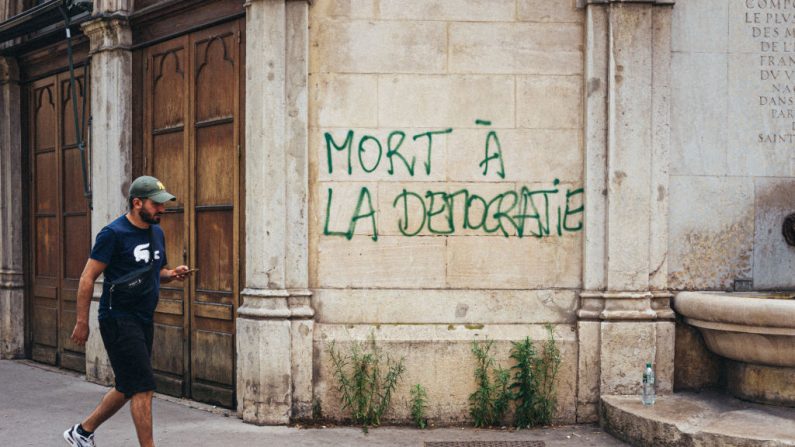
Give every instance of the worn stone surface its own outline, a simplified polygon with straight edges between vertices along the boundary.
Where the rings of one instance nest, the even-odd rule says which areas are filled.
[[[480,23],[455,23],[450,25],[449,34],[450,43],[449,68],[450,72],[477,73],[505,73],[575,75],[582,72],[582,25],[575,23],[568,24],[554,23],[506,23],[502,24]]]
[[[571,324],[574,320],[574,310],[578,304],[574,292],[566,290],[491,290],[487,291],[467,290],[426,290],[384,289],[362,290],[316,289],[312,302],[318,314],[318,322],[342,324],[372,323],[419,324],[449,324],[453,326],[471,324],[541,324],[547,322],[559,324]],[[591,334],[580,335],[591,341]]]
[[[678,320],[676,324],[674,371],[674,391],[692,390],[696,391],[706,388],[716,388],[720,386],[721,374],[723,364],[720,358],[708,350],[698,329],[690,326]]]
[[[517,12],[518,20],[536,22],[553,22],[557,23],[580,22],[584,22],[585,13],[583,9],[576,8],[576,0],[564,0],[553,2],[549,2],[545,0],[518,0],[517,7]]]
[[[652,7],[647,4],[628,4],[611,7],[609,12],[610,26],[611,57],[608,63],[608,72],[611,80],[608,84],[608,123],[607,210],[608,216],[607,233],[607,290],[648,290],[649,272],[649,227],[651,200],[650,195],[651,153],[643,148],[651,147],[652,129],[650,125],[635,125],[639,123],[650,123],[652,114],[651,91],[653,57],[652,42]]]
[[[670,223],[669,281],[672,287],[679,289],[730,289],[735,279],[751,281],[755,289],[791,287],[791,253],[775,243],[781,238],[775,222],[783,211],[773,212],[770,194],[777,182],[785,183],[795,175],[792,152],[793,118],[780,101],[787,101],[789,87],[777,77],[786,75],[788,68],[780,63],[792,57],[793,49],[783,47],[787,28],[767,2],[726,2],[715,0],[687,0],[677,3],[673,10],[673,48],[671,173],[676,176],[672,180]],[[706,203],[696,214],[692,209],[693,200]],[[695,225],[695,216],[700,216],[701,224]]]
[[[671,180],[670,228],[669,249],[669,284],[675,289],[731,289],[734,279],[751,279],[752,270],[753,234],[754,230],[753,191],[753,182],[747,178],[713,177],[682,177],[674,176]],[[698,214],[693,209],[693,202],[699,203]]]
[[[256,320],[245,318],[238,318],[236,322],[237,363],[237,389],[238,411],[244,421],[260,425],[269,424],[285,424],[289,422],[292,409],[291,350],[291,325],[289,320]]]
[[[795,288],[795,247],[788,245],[782,234],[784,219],[790,214],[795,213],[795,204],[792,199],[795,195],[795,179],[756,178],[755,183],[755,216],[753,252],[753,286],[758,289],[790,289]]]
[[[673,391],[675,364],[675,323],[672,321],[659,321],[655,323],[655,348],[654,367],[656,392],[659,394],[669,394]]]
[[[727,54],[707,53],[681,53],[675,52],[672,56],[672,77],[671,152],[671,175],[720,175],[728,171],[728,163],[725,149],[728,145],[728,136],[726,130],[728,115],[727,107],[713,107],[715,92],[726,92],[728,87],[727,62]],[[671,194],[671,202],[679,200],[679,196]]]
[[[313,73],[310,79],[310,96],[312,103],[310,114],[310,124],[314,126],[337,127],[376,127],[378,116],[377,112],[378,84],[377,77],[373,75],[345,74],[327,74]]]
[[[416,237],[409,239],[393,236],[381,236],[377,242],[367,238],[355,238],[350,241],[342,237],[321,239],[317,255],[319,283],[314,287],[401,287],[410,284],[415,288],[440,288],[445,286],[445,239],[436,237]]]
[[[608,30],[609,23],[606,8],[588,8],[586,18],[586,39],[585,66],[586,92],[584,102],[584,191],[587,198],[584,204],[585,214],[590,217],[584,222],[583,281],[585,290],[603,290],[606,286],[606,233],[607,211],[606,167],[607,159],[607,131],[608,39]]]
[[[578,287],[580,279],[580,251],[576,249],[580,244],[580,237],[566,237],[556,241],[531,238],[517,240],[506,238],[476,237],[453,237],[449,239],[446,263],[447,267],[447,286],[458,288],[541,288],[548,284],[554,283],[562,287]]]
[[[795,444],[795,430],[791,422],[795,416],[795,409],[748,403],[714,392],[682,393],[658,397],[654,406],[643,406],[639,396],[602,396],[601,425],[610,433],[634,445],[677,446],[789,446]]]
[[[785,368],[729,361],[727,371],[727,390],[734,395],[744,400],[774,405],[795,406],[795,368]]]
[[[578,321],[577,325],[579,349],[578,360],[577,423],[598,421],[598,408],[600,392],[600,343],[600,323],[596,321]]]
[[[645,364],[649,362],[654,363],[656,356],[656,324],[652,322],[602,322],[600,327],[601,332],[600,361],[601,368],[600,385],[600,395],[640,395],[642,374]]]
[[[515,17],[515,3],[510,0],[449,0],[441,2],[431,2],[424,0],[379,0],[380,17],[384,19],[407,19],[441,21],[471,21],[475,18],[479,21],[512,21]]]
[[[313,71],[343,73],[438,73],[444,71],[447,58],[447,28],[444,22],[371,21],[327,20],[318,20],[312,34],[313,43],[311,52]],[[401,49],[394,51],[383,51],[397,41],[401,43]]]
[[[14,59],[0,57],[0,358],[15,358],[25,356],[25,315],[23,261],[23,202],[21,198],[23,179],[20,167],[22,162],[22,149],[21,128],[18,124],[18,118],[21,114],[21,102],[18,67]],[[3,8],[13,8],[12,4]]]
[[[730,25],[728,19],[730,5],[734,3],[738,4],[742,2],[728,2],[721,0],[678,0],[673,9],[674,19],[672,29],[672,48],[674,52],[691,51],[701,53],[722,53],[727,51],[727,42],[725,38],[728,34]],[[705,35],[712,36],[708,39],[704,39]]]
[[[492,121],[496,128],[513,127],[515,115],[514,77],[505,75],[457,75],[435,76],[405,75],[384,75],[379,77],[378,88],[378,122],[381,126],[400,127],[449,127],[458,128],[475,127],[474,122],[478,118]],[[526,99],[520,96],[519,102]]]
[[[654,8],[652,14],[653,38],[652,47],[653,56],[652,99],[652,146],[650,179],[651,195],[651,214],[649,234],[650,243],[649,252],[649,287],[653,290],[666,290],[668,286],[668,219],[660,217],[669,215],[670,185],[670,168],[671,82],[672,76],[671,65],[672,13],[671,8]]]
[[[578,128],[582,127],[582,81],[580,76],[523,76],[517,80],[517,126],[524,128],[538,128],[555,129]],[[550,96],[555,97],[556,101],[547,101]]]
[[[315,340],[315,366],[317,370],[315,397],[321,400],[324,415],[334,420],[340,420],[349,416],[341,407],[328,351],[332,341],[337,350],[348,354],[353,341],[363,341],[372,334],[383,351],[394,359],[404,358],[406,369],[393,398],[393,405],[386,415],[386,421],[403,421],[410,417],[409,388],[418,382],[428,390],[428,418],[436,424],[460,423],[468,421],[468,397],[474,390],[474,360],[470,351],[472,340],[488,338],[495,341],[494,354],[498,364],[509,367],[510,341],[518,341],[529,335],[539,349],[547,335],[543,325],[390,325],[341,325],[321,324],[316,327]],[[561,351],[562,362],[555,382],[558,402],[555,420],[561,422],[575,422],[577,352],[574,328],[568,325],[556,325],[554,331],[557,344]]]

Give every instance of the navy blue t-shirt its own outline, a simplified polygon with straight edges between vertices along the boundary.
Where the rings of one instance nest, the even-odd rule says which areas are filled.
[[[149,230],[136,227],[127,219],[126,215],[122,215],[102,229],[97,236],[90,258],[107,264],[104,274],[105,279],[99,309],[99,320],[110,317],[124,317],[135,316],[146,322],[151,322],[159,298],[160,271],[167,263],[165,252],[165,245],[164,234],[159,225],[152,225],[153,234],[154,250],[149,247]],[[110,283],[125,275],[146,265],[154,253],[154,265],[152,269],[153,280],[155,285],[151,296],[142,297],[141,302],[135,308],[128,311],[115,308],[109,309],[109,291]]]

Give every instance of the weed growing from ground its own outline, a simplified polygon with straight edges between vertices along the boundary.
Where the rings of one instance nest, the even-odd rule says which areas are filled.
[[[536,352],[532,342],[528,336],[522,341],[513,343],[510,357],[515,361],[515,365],[511,368],[513,372],[513,380],[510,386],[512,399],[516,409],[514,422],[516,427],[525,428],[540,425],[548,425],[551,421],[557,402],[555,386],[554,382],[561,362],[560,352],[555,341],[552,326],[547,324],[548,337],[543,346],[543,350],[540,355]]]
[[[425,415],[425,410],[427,406],[427,393],[421,384],[415,384],[415,386],[411,388],[410,392],[411,396],[411,415],[417,427],[423,429],[427,427],[427,419]]]
[[[405,371],[404,358],[396,361],[385,355],[376,344],[375,336],[371,334],[366,342],[353,342],[348,353],[343,353],[338,350],[333,342],[327,350],[331,358],[333,373],[342,402],[342,409],[350,411],[353,422],[361,425],[366,434],[368,427],[380,425],[382,416],[388,408],[393,394],[401,375]]]
[[[494,344],[492,340],[481,341],[473,340],[471,350],[475,357],[476,363],[474,375],[477,389],[469,396],[470,412],[476,427],[484,427],[497,425],[501,422],[510,402],[511,394],[507,387],[510,376],[509,371],[495,365],[495,360],[491,352]]]

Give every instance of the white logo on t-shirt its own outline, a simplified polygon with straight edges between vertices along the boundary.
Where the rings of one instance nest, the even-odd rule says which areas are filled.
[[[145,261],[143,262],[148,263],[150,254],[148,248],[150,244],[146,243],[147,244],[142,244],[135,247],[133,252],[136,262]],[[154,256],[157,258],[157,255]]]

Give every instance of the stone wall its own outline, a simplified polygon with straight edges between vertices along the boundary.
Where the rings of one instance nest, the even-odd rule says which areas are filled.
[[[671,189],[670,193],[669,282],[673,289],[732,289],[736,280],[751,281],[754,289],[795,288],[795,248],[786,245],[780,231],[784,217],[795,210],[792,199],[795,189],[795,97],[793,82],[795,78],[795,9],[791,2],[756,0],[677,0],[673,15]]]
[[[537,0],[317,0],[310,8],[309,106],[310,208],[310,283],[315,311],[315,393],[328,417],[342,416],[330,377],[327,348],[332,340],[344,350],[351,340],[363,340],[372,332],[390,354],[405,357],[407,368],[391,418],[406,418],[408,387],[419,382],[429,390],[430,417],[448,423],[468,418],[467,397],[473,390],[471,339],[497,339],[501,362],[507,365],[508,342],[529,336],[538,341],[545,339],[544,323],[552,323],[564,355],[558,382],[559,421],[575,421],[577,360],[576,291],[582,286],[583,156],[582,132],[583,10],[575,9],[574,0],[548,2]]]

